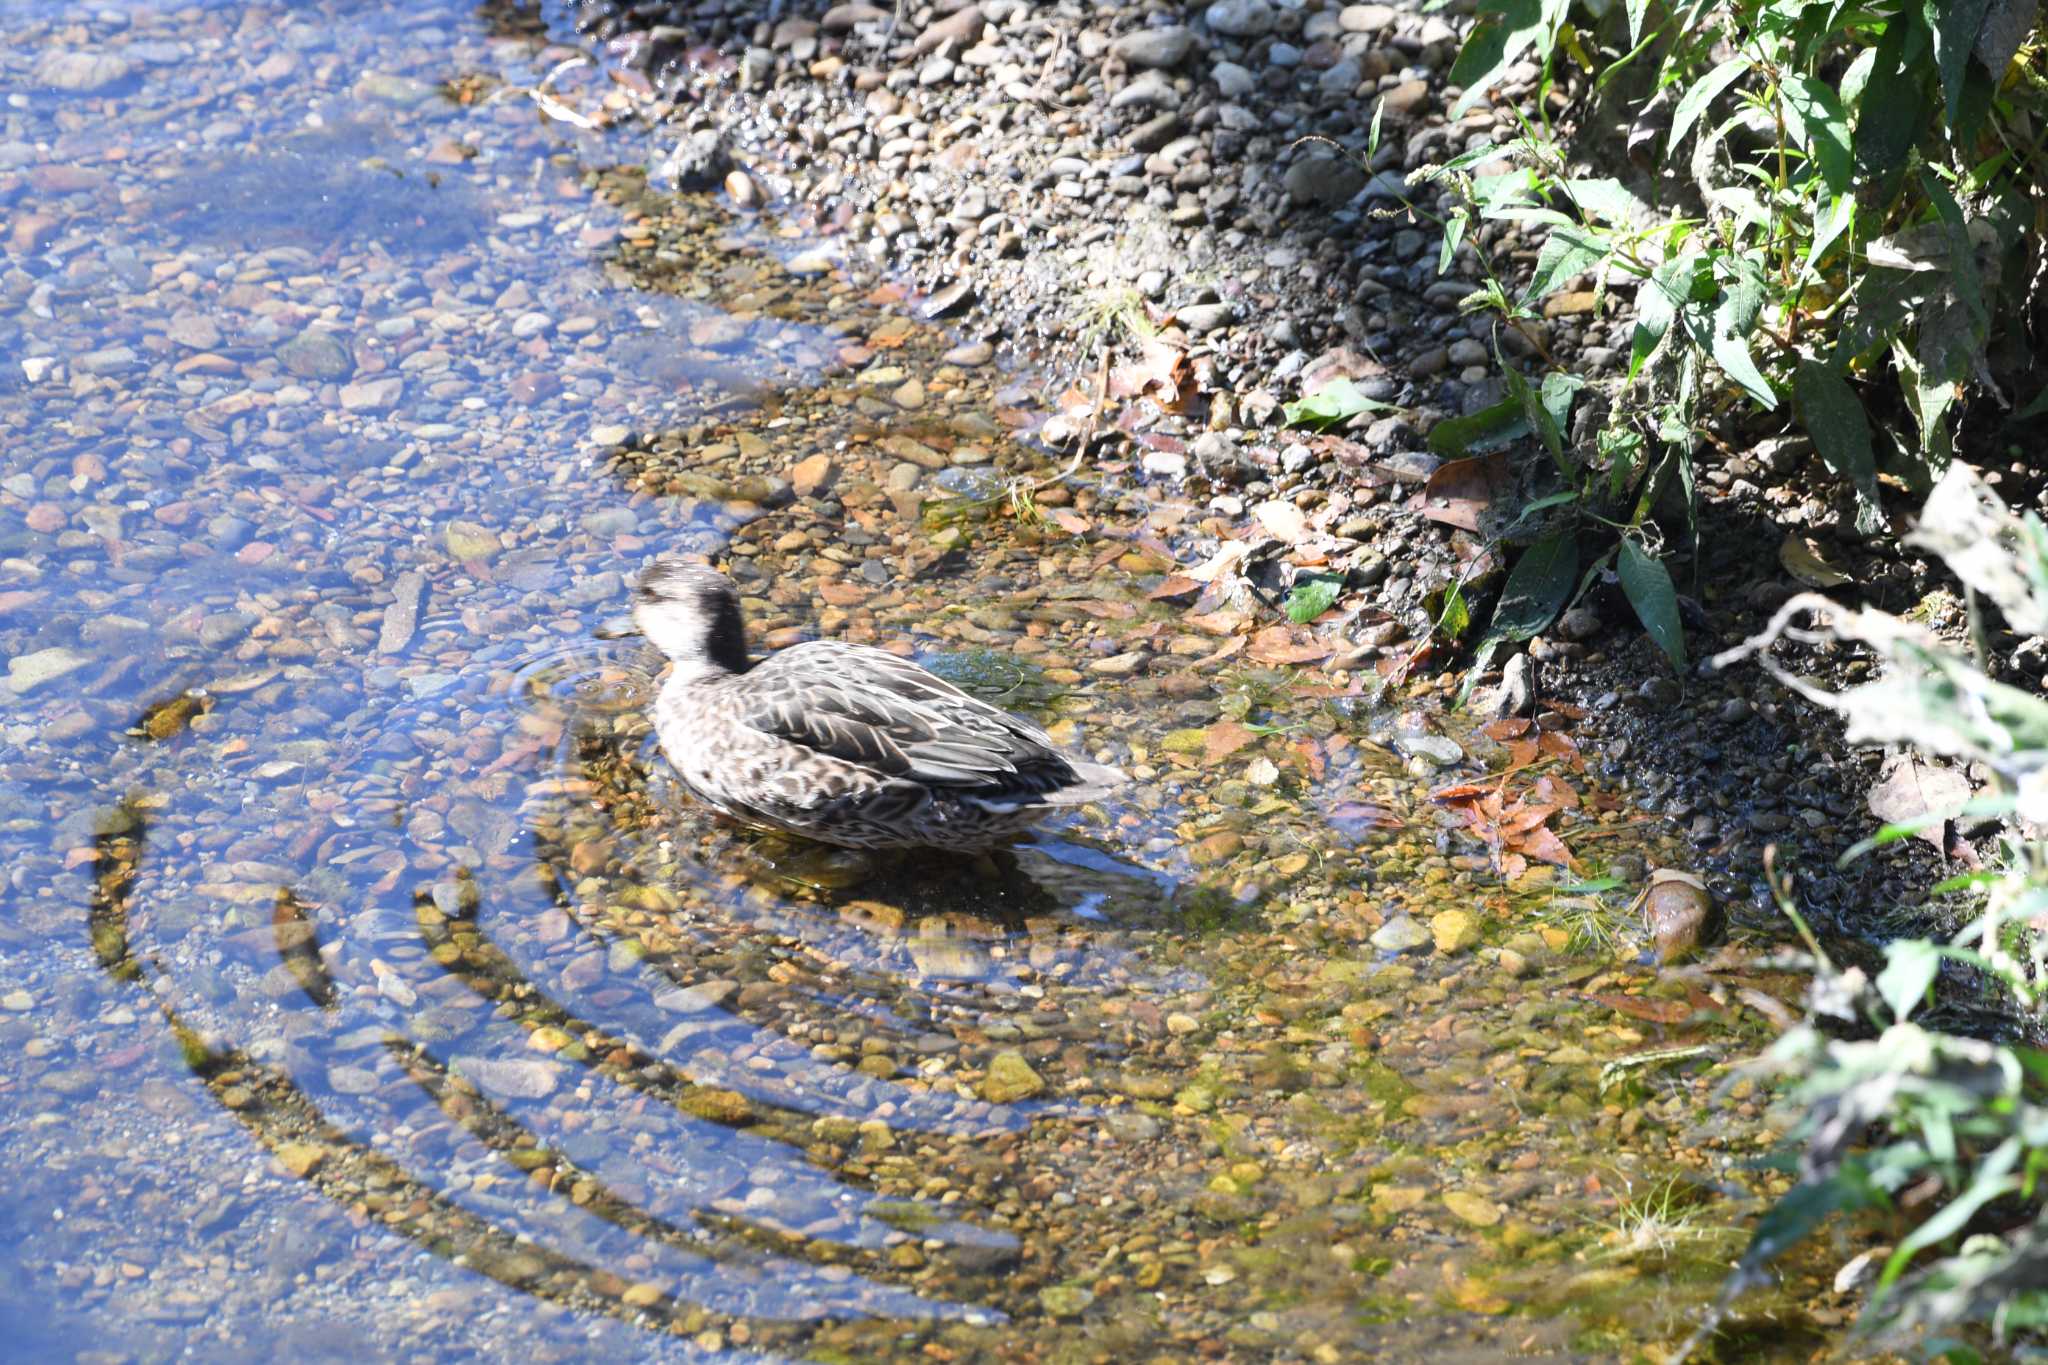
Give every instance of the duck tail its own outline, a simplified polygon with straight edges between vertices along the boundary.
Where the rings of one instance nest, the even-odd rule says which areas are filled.
[[[1119,768],[1085,761],[1069,760],[1074,776],[1073,781],[1043,795],[1040,799],[1047,805],[1080,805],[1100,800],[1129,782],[1129,776]]]

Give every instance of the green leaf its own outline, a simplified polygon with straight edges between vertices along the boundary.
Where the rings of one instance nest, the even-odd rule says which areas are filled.
[[[1678,316],[1678,312],[1690,299],[1696,281],[1706,264],[1706,257],[1699,253],[1686,253],[1666,261],[1638,288],[1636,299],[1636,322],[1633,330],[1629,378],[1633,379],[1664,339]]]
[[[1513,366],[1501,363],[1503,381],[1512,399],[1520,404],[1529,426],[1539,437],[1568,482],[1576,482],[1576,472],[1566,454],[1561,426],[1544,403],[1542,394]]]
[[[1660,560],[1649,556],[1631,536],[1621,541],[1618,571],[1623,590],[1649,635],[1681,675],[1686,667],[1684,634],[1678,611],[1676,592],[1667,567]]]
[[[1886,181],[1896,182],[1906,170],[1911,147],[1931,121],[1932,110],[1928,107],[1927,74],[1919,63],[1905,61],[1908,35],[1918,27],[1912,14],[1903,12],[1887,24],[1875,50],[1872,72],[1862,91],[1854,140],[1855,155],[1867,174],[1879,181],[1875,202],[1889,200],[1893,188]]]
[[[1767,409],[1777,406],[1776,394],[1756,364],[1745,339],[1717,330],[1712,342],[1712,355],[1726,373]]]
[[[1631,226],[1641,221],[1648,211],[1643,202],[1614,179],[1572,179],[1562,182],[1562,187],[1583,217],[1603,219],[1618,226]]]
[[[1504,588],[1488,631],[1475,649],[1473,659],[1454,704],[1463,707],[1479,674],[1486,669],[1500,644],[1530,639],[1554,621],[1569,601],[1578,567],[1577,532],[1568,526],[1537,541],[1519,558]]]
[[[1470,611],[1458,582],[1451,582],[1444,588],[1435,628],[1445,639],[1454,642],[1462,638],[1470,626]]]
[[[1934,38],[1935,61],[1946,103],[1950,124],[1957,124],[1969,59],[1992,0],[1923,0],[1922,12]]]
[[[1824,207],[1817,207],[1814,217],[1813,236],[1805,260],[1805,267],[1809,272],[1821,261],[1833,243],[1854,225],[1856,202],[1852,194],[1836,194]]]
[[[1851,385],[1819,361],[1807,360],[1800,363],[1794,373],[1794,398],[1804,425],[1825,463],[1855,489],[1859,499],[1877,503],[1877,481],[1872,433],[1863,405]]]
[[[1313,427],[1320,430],[1341,423],[1361,413],[1372,411],[1400,411],[1395,405],[1372,399],[1362,393],[1351,379],[1339,377],[1315,393],[1283,406],[1283,412],[1289,425]]]
[[[1736,56],[1720,63],[1685,92],[1674,109],[1672,126],[1666,146],[1675,150],[1711,102],[1751,68],[1751,60],[1745,56]]]
[[[1586,228],[1561,225],[1553,228],[1545,239],[1529,283],[1523,294],[1524,303],[1540,300],[1562,287],[1568,279],[1596,267],[1607,259],[1612,247],[1604,235]]]
[[[1526,640],[1541,632],[1562,612],[1574,585],[1580,565],[1576,530],[1568,527],[1549,534],[1533,544],[1516,563],[1504,587],[1488,635],[1511,640]]]
[[[1765,1265],[1806,1238],[1816,1228],[1840,1211],[1863,1207],[1870,1201],[1868,1193],[1858,1183],[1839,1175],[1833,1178],[1800,1183],[1793,1188],[1756,1222],[1750,1242],[1740,1261],[1744,1271],[1752,1275],[1758,1274]]]
[[[1879,1291],[1890,1289],[1921,1249],[1932,1246],[1960,1232],[1983,1206],[2013,1191],[2018,1183],[2009,1174],[2020,1158],[2020,1140],[2013,1136],[1976,1162],[1969,1185],[1901,1240],[1887,1261],[1879,1280]],[[1932,1152],[1936,1145],[1930,1140],[1928,1144]]]
[[[1297,624],[1305,624],[1314,620],[1332,607],[1341,593],[1343,581],[1341,574],[1320,574],[1298,580],[1290,589],[1283,602],[1283,609],[1289,620]]]
[[[1650,0],[1626,0],[1626,13],[1629,30],[1631,47],[1640,44],[1642,40],[1642,30]]]
[[[1795,140],[1806,149],[1830,191],[1838,195],[1849,193],[1853,185],[1852,158],[1848,116],[1834,89],[1810,75],[1798,74],[1786,77],[1780,88],[1788,116],[1788,129]]]
[[[1506,399],[1476,413],[1439,422],[1430,431],[1426,443],[1431,452],[1445,459],[1455,459],[1490,453],[1503,448],[1532,431],[1519,401]]]
[[[1610,501],[1619,501],[1631,485],[1645,458],[1648,447],[1643,435],[1634,429],[1611,425],[1601,431],[1598,441],[1598,450],[1610,469],[1608,495]]]
[[[1887,964],[1875,980],[1876,988],[1889,1007],[1895,1021],[1903,1022],[1924,999],[1939,972],[1943,954],[1937,945],[1923,939],[1899,939],[1885,945]]]
[[[1721,301],[1715,309],[1711,354],[1723,370],[1766,408],[1776,408],[1778,400],[1777,395],[1754,361],[1746,339],[1752,333],[1764,299],[1764,287],[1761,279],[1747,262],[1741,262],[1734,278],[1726,283]]]
[[[1553,423],[1561,432],[1568,426],[1571,409],[1576,395],[1588,384],[1586,378],[1563,371],[1553,371],[1546,374],[1541,385],[1540,400]]]
[[[1448,274],[1470,222],[1470,214],[1461,209],[1452,214],[1445,224],[1437,271],[1440,276]]]
[[[1538,65],[1548,65],[1551,47],[1567,7],[1567,0],[1509,0],[1491,7],[1502,17],[1486,21],[1474,29],[1458,53],[1448,80],[1466,90],[1449,113],[1455,120],[1480,99],[1527,50],[1542,41],[1542,50],[1537,56]]]

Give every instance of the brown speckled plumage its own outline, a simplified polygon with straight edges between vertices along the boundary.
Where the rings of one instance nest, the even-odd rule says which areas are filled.
[[[828,641],[803,643],[749,664],[737,591],[726,577],[703,565],[663,559],[642,574],[634,610],[639,627],[670,659],[674,668],[656,700],[653,714],[663,749],[692,793],[726,814],[832,844],[865,848],[927,846],[971,851],[1004,842],[1057,809],[1095,800],[1126,780],[1119,770],[1062,755],[1041,729],[959,690],[914,663],[872,647]]]

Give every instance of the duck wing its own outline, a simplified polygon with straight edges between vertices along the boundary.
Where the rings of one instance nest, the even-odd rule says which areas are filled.
[[[1080,782],[1079,766],[1061,755],[1041,729],[967,694],[915,664],[877,648],[816,641],[774,654],[733,682],[743,699],[739,719],[754,730],[884,776],[950,789],[983,799],[1015,799],[1055,791]]]

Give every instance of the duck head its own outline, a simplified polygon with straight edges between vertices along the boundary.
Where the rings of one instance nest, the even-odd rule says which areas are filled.
[[[672,661],[679,675],[708,677],[745,672],[749,665],[739,594],[730,579],[707,565],[664,557],[641,573],[635,590],[634,619],[641,632]]]

